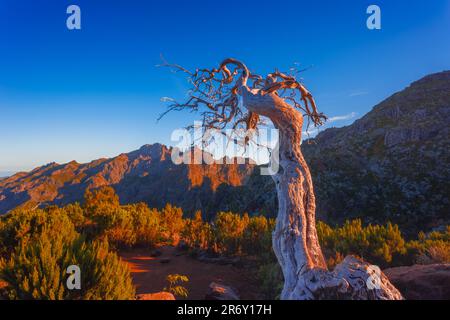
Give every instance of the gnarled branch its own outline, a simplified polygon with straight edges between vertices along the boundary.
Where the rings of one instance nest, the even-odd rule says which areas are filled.
[[[241,128],[257,131],[258,127],[262,123],[259,115],[241,107],[239,103],[239,91],[242,86],[260,90],[262,94],[275,94],[291,102],[294,107],[303,111],[308,118],[308,130],[311,122],[314,126],[321,126],[327,118],[324,114],[318,112],[314,99],[308,90],[292,75],[276,71],[264,77],[250,72],[244,63],[232,58],[227,58],[221,62],[217,68],[208,69],[204,68],[191,71],[177,64],[171,64],[164,60],[160,66],[168,67],[175,72],[182,72],[188,74],[188,80],[192,87],[189,92],[189,98],[184,103],[172,100],[167,110],[158,118],[160,119],[169,112],[186,109],[201,112],[204,128],[222,130],[229,128],[235,130]],[[246,134],[245,143],[250,139]]]

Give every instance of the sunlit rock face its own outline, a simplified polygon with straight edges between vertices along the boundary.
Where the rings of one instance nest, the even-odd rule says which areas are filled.
[[[403,294],[407,300],[450,300],[450,263],[445,264],[439,264],[417,265],[390,268],[383,271],[389,279]]]
[[[331,128],[322,132],[309,143],[303,142],[302,149],[312,173],[316,196],[318,217],[329,222],[341,222],[346,219],[360,217],[366,222],[384,223],[389,220],[399,224],[405,231],[414,234],[418,229],[429,230],[450,223],[449,205],[450,183],[450,143],[449,139],[450,107],[450,70],[426,76],[377,105],[367,114],[351,125],[341,128]],[[277,211],[276,193],[272,179],[267,176],[260,176],[260,170],[253,164],[187,164],[175,165],[171,159],[171,149],[161,144],[144,145],[138,150],[109,159],[100,159],[87,164],[70,163],[62,165],[52,163],[27,173],[19,173],[11,177],[0,179],[0,214],[20,205],[64,204],[82,200],[85,189],[111,184],[118,193],[122,203],[145,202],[154,207],[163,207],[167,202],[180,206],[188,213],[201,209],[206,218],[211,218],[219,210],[228,210],[275,216]]]
[[[431,229],[450,222],[449,206],[450,176],[450,136],[449,132],[450,114],[450,71],[445,71],[427,76],[413,83],[405,89],[393,95],[373,108],[370,112],[350,126],[325,131],[317,136],[311,144],[304,144],[303,150],[312,170],[316,192],[319,215],[329,220],[338,221],[351,217],[363,217],[366,222],[382,222],[390,220],[400,224],[407,230],[414,231],[418,228]]]
[[[427,231],[439,228],[450,223],[449,203],[450,185],[450,136],[449,132],[450,114],[450,70],[427,76],[413,83],[408,87],[388,98],[376,106],[367,114],[349,126],[324,130],[317,137],[302,143],[302,151],[311,170],[315,189],[318,218],[331,223],[342,223],[345,219],[362,218],[365,223],[384,223],[388,220],[398,224],[405,233],[415,236],[419,230]],[[245,204],[243,211],[256,212],[272,215],[276,215],[276,193],[269,191],[275,188],[270,178],[259,176],[256,169],[241,194],[249,197],[239,202]]]
[[[203,210],[209,205],[218,189],[234,188],[243,185],[253,170],[254,165],[248,163],[240,164],[236,161],[229,164],[174,164],[171,158],[172,149],[160,144],[144,145],[138,150],[109,159],[101,159],[85,164],[80,164],[75,161],[65,164],[52,163],[35,169],[27,173],[19,173],[11,177],[0,180],[0,213],[4,213],[18,206],[23,205],[32,207],[53,204],[61,205],[83,200],[84,190],[109,185],[114,187],[122,203],[145,202],[154,207],[161,207],[168,203],[181,206],[188,211]]]

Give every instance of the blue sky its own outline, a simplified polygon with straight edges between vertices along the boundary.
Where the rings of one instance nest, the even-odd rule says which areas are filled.
[[[157,116],[166,109],[160,100],[162,96],[182,97],[187,87],[183,77],[171,74],[168,70],[155,67],[161,53],[168,60],[190,68],[214,66],[225,57],[235,57],[245,61],[252,71],[263,74],[276,68],[287,69],[297,62],[306,67],[311,66],[303,75],[305,84],[315,96],[320,110],[337,119],[328,125],[343,126],[366,114],[378,102],[426,74],[450,69],[450,1],[278,1],[227,1],[226,8],[223,1],[171,1],[41,0],[37,1],[0,0],[0,171],[26,170],[53,161],[62,163],[74,160],[85,162],[101,157],[109,157],[138,148],[143,144],[157,142],[169,144],[172,130],[191,124],[197,117],[188,113],[173,113],[157,123]],[[82,30],[69,31],[66,27],[66,8],[71,4],[80,5]],[[372,3],[381,7],[382,30],[366,29],[366,9]]]

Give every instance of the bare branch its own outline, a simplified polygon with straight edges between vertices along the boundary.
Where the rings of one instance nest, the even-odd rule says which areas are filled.
[[[307,89],[292,75],[278,71],[268,74],[265,78],[259,75],[251,73],[244,63],[230,57],[222,61],[218,68],[189,70],[177,64],[170,64],[162,57],[163,63],[158,66],[168,67],[174,72],[182,72],[188,75],[188,81],[192,85],[187,102],[181,103],[171,100],[167,111],[162,114],[159,119],[163,118],[168,112],[187,109],[191,111],[200,112],[204,120],[203,125],[205,129],[215,129],[222,130],[230,127],[234,130],[243,125],[248,130],[257,129],[261,122],[260,116],[253,112],[249,112],[245,107],[239,105],[239,91],[241,87],[245,86],[260,90],[262,94],[275,94],[290,102],[293,107],[302,110],[308,119],[308,128],[310,123],[320,127],[326,119],[325,115],[318,112],[314,99]],[[245,137],[245,144],[249,141],[249,137]]]

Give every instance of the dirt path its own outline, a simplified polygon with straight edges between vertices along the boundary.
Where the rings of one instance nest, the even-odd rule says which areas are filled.
[[[173,247],[162,247],[157,249],[163,253],[158,257],[151,257],[150,250],[138,249],[120,252],[120,256],[130,265],[133,281],[136,286],[137,294],[160,292],[167,285],[166,278],[168,274],[180,274],[188,276],[189,281],[185,286],[189,291],[188,299],[200,300],[204,298],[208,290],[209,285],[212,281],[232,286],[237,289],[240,295],[241,299],[256,299],[260,298],[257,285],[251,274],[247,270],[229,265],[221,265],[201,262],[185,254],[179,255],[178,251]],[[161,259],[170,259],[169,263],[161,263]]]

